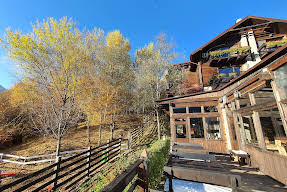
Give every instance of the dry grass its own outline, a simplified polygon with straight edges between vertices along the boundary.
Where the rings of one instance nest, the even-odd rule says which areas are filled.
[[[4,153],[16,155],[21,156],[34,156],[44,154],[54,153],[56,150],[56,145],[57,141],[49,137],[35,137],[30,139],[19,145],[0,150],[0,153]],[[76,128],[70,131],[68,135],[62,139],[61,151],[66,151],[80,149],[88,148],[87,129],[84,122]],[[27,165],[23,166],[14,164],[6,163],[2,163],[0,166],[2,173],[16,173],[17,177],[25,174],[30,173],[45,167],[49,165],[49,163],[45,163],[33,165]],[[120,118],[120,121],[116,122],[116,128],[114,132],[114,138],[116,138],[120,135],[123,135],[123,138],[127,138],[127,130],[139,125],[139,117],[129,116]],[[99,139],[99,128],[96,126],[90,126],[90,137],[92,146],[97,146]],[[104,127],[106,128],[102,128],[102,143],[105,143],[110,137],[110,131],[108,127]],[[11,181],[10,177],[2,179],[2,184],[7,183]]]
[[[39,138],[31,138],[27,141],[19,145],[10,147],[0,151],[2,153],[12,154],[22,156],[33,156],[43,154],[53,153],[56,149],[56,145],[57,141],[55,139],[48,137],[41,137]],[[69,135],[63,138],[61,146],[61,151],[65,151],[88,148],[87,129],[85,126],[80,126],[69,133]],[[91,145],[94,146],[98,145],[99,137],[98,128],[91,126],[90,131]],[[102,130],[102,140],[103,142],[110,138],[110,132],[107,128]],[[114,134],[115,136],[119,135],[122,131],[121,129],[117,129]]]
[[[19,145],[10,147],[0,150],[0,153],[4,153],[22,156],[34,156],[36,155],[52,153],[56,151],[56,145],[57,141],[49,137],[35,137],[30,139]],[[80,123],[78,127],[70,131],[68,135],[62,139],[61,151],[66,151],[79,149],[83,149],[88,147],[87,130],[85,123]],[[116,122],[116,128],[114,133],[116,139],[120,134],[127,138],[127,130],[138,126],[141,122],[141,117],[135,116],[129,115],[131,116],[120,116]],[[92,146],[97,146],[99,139],[99,128],[96,126],[90,126],[90,137]],[[107,127],[102,128],[102,143],[106,142],[110,137],[110,132],[109,127],[105,126]]]

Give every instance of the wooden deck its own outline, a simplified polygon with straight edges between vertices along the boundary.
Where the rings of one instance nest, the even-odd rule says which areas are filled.
[[[285,192],[287,191],[287,187],[268,176],[265,175],[257,169],[247,166],[249,165],[239,166],[237,162],[233,162],[231,161],[229,156],[227,155],[216,155],[217,162],[221,164],[223,166],[224,170],[235,175],[237,175],[241,176],[241,186],[239,190],[240,191],[255,192],[253,191],[260,192],[258,191],[278,192]]]
[[[212,184],[224,186],[232,188],[238,191],[242,191],[252,192],[257,191],[280,192],[287,191],[287,187],[268,176],[265,175],[257,169],[250,167],[246,165],[241,166],[236,162],[231,161],[230,155],[218,154],[200,154],[177,152],[175,151],[181,151],[180,148],[186,149],[195,148],[197,149],[201,147],[195,146],[173,146],[173,151],[164,169],[165,174],[174,178]]]

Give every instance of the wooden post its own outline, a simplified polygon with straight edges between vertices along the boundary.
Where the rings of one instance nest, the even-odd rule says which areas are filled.
[[[231,135],[229,131],[229,127],[227,114],[226,110],[227,110],[226,108],[228,107],[224,106],[221,109],[223,120],[223,124],[225,132],[226,137],[227,147],[228,151],[232,150],[231,139]],[[224,138],[223,135],[223,133],[220,129],[221,133],[221,137]],[[220,128],[221,130],[221,125]]]
[[[287,119],[286,115],[287,113],[286,106],[284,110],[284,107],[280,101],[281,100],[279,94],[278,88],[275,82],[273,81],[271,81],[271,84],[274,95],[277,105],[282,121],[285,133],[286,136],[287,134]]]
[[[238,120],[238,116],[237,112],[234,111],[236,110],[235,103],[233,102],[231,102],[231,107],[233,114],[233,121],[236,135],[237,139],[238,142],[240,146],[244,144],[240,141],[242,140],[241,137],[242,139],[240,132],[241,134],[240,129],[240,128],[238,124],[239,123]]]
[[[203,91],[204,84],[203,86],[204,82],[203,82],[202,67],[202,61],[200,61],[197,66],[199,67],[197,67],[198,69],[198,74],[197,72],[198,75],[200,86]]]
[[[264,150],[266,150],[266,146],[264,138],[264,135],[262,129],[259,113],[258,111],[253,111],[252,117],[253,119],[255,130],[259,145],[259,147],[263,149]],[[251,106],[256,105],[256,102],[255,97],[253,93],[248,93],[251,105]]]
[[[176,129],[174,120],[173,115],[173,108],[171,104],[169,105],[170,117],[170,124],[171,140],[170,144],[171,146],[171,150],[172,148],[172,147],[174,143],[175,141],[176,143]]]
[[[242,145],[246,145],[246,135],[244,126],[243,122],[243,118],[242,118],[241,114],[237,113],[237,116],[239,120],[240,125],[239,128],[241,137],[241,141]],[[235,103],[237,111],[239,108],[240,110],[240,101],[237,99],[235,99]]]
[[[139,166],[138,181],[139,185],[138,186],[138,192],[148,192],[148,168],[147,164],[148,160],[148,155],[146,150],[144,149],[142,153],[141,154],[140,158],[143,159],[143,164],[142,162]]]
[[[59,171],[61,162],[61,156],[57,156],[56,159],[56,163],[58,164],[54,167],[54,171],[56,171],[53,177],[54,182],[53,183],[53,190],[56,190],[57,188],[57,184]]]
[[[91,146],[88,147],[87,160],[88,164],[87,165],[87,174],[86,172],[87,177],[90,177],[90,169],[91,155]]]
[[[210,150],[209,149],[208,134],[207,126],[206,125],[206,121],[205,117],[202,117],[203,124],[204,134],[205,147],[206,145],[205,149],[207,149],[209,155]],[[201,113],[204,113],[204,106],[201,106]]]
[[[191,139],[191,130],[190,119],[187,115],[185,120],[186,120],[187,129],[186,134],[186,136],[188,137],[188,141],[190,144],[192,140]],[[187,105],[186,109],[186,113],[189,114],[189,108]]]

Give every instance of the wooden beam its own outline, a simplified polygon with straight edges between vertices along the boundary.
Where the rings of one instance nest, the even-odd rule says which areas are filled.
[[[250,107],[239,108],[241,109],[236,110],[236,112],[240,113],[244,113],[253,111],[268,110],[274,108],[276,105],[276,101],[274,100],[270,101],[268,101],[263,103],[257,104],[252,105],[252,103]]]
[[[186,118],[192,118],[207,117],[219,117],[220,115],[219,113],[215,112],[212,112],[208,113],[177,113],[173,114],[173,118],[175,119]]]
[[[242,115],[239,113],[237,113],[237,117],[239,121],[240,126],[239,127],[240,132],[239,130],[239,132],[241,136],[241,141],[242,145],[246,145],[246,135],[243,122]],[[236,109],[240,109],[240,103],[238,99],[236,99],[235,102]]]
[[[218,102],[219,101],[207,101],[205,102],[200,102],[184,103],[174,103],[175,105],[175,107],[194,107],[209,106],[217,106]]]
[[[274,93],[275,98],[277,105],[278,109],[280,113],[281,118],[283,123],[285,133],[287,136],[287,111],[286,104],[282,103],[282,100],[281,102],[280,97],[277,85],[276,84],[273,80],[271,83],[272,89]]]
[[[253,117],[254,126],[258,142],[260,148],[264,150],[268,149],[266,147],[266,145],[265,143],[263,131],[261,123],[260,118],[258,111],[253,110],[252,119]],[[252,106],[256,105],[256,101],[255,97],[253,93],[249,93],[250,102]]]
[[[269,67],[268,68],[269,71],[273,71],[285,64],[287,63],[287,57],[284,57],[277,62]]]
[[[254,92],[263,88],[267,86],[266,81],[258,81],[249,86],[244,88],[244,89],[240,91],[240,92],[242,96],[248,93]]]
[[[269,21],[269,22],[257,24],[244,27],[232,29],[228,31],[239,31],[247,29],[251,29],[248,31],[252,30],[252,28],[260,26],[268,25],[272,23],[275,23],[271,21]]]
[[[173,109],[171,105],[169,105],[170,117],[170,124],[171,140],[171,147],[175,141],[176,137],[176,132],[175,121],[173,115]]]
[[[244,145],[244,143],[242,141],[242,137],[240,133],[241,133],[239,124],[238,119],[238,113],[236,111],[236,107],[235,102],[232,102],[231,105],[231,109],[233,113],[232,112],[233,116],[233,121],[236,135],[237,139],[238,140],[240,145]]]
[[[198,64],[198,68],[197,66],[198,72],[198,76],[200,84],[201,89],[203,90],[203,83],[202,68],[202,62],[201,60]]]

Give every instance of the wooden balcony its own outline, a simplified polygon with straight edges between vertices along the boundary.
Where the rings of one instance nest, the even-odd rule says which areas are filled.
[[[287,44],[287,40],[282,40],[278,41],[270,41],[266,43],[265,43],[258,48],[259,52],[261,59],[262,59],[279,48],[286,44]]]
[[[237,66],[245,63],[248,57],[252,57],[251,56],[250,48],[248,47],[244,47],[246,48],[230,49],[220,51],[216,51],[210,52],[210,56],[208,62],[210,67],[218,67],[220,68],[226,66]]]

